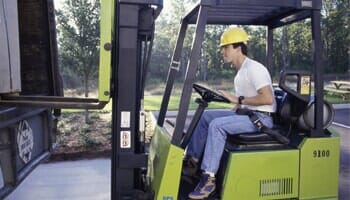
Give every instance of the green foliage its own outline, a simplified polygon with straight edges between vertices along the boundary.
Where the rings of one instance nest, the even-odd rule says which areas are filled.
[[[253,26],[254,27],[249,26],[245,26],[244,28],[250,36],[248,43],[248,56],[262,63],[266,62],[265,61],[266,53],[266,29],[265,27],[261,27]]]
[[[342,96],[338,95],[330,94],[326,94],[325,96],[325,100],[326,100],[331,103],[334,104],[339,104],[350,103],[350,99],[348,98],[344,100]]]
[[[322,38],[324,45],[324,70],[328,73],[340,73],[344,74],[349,73],[350,59],[350,10],[349,1],[345,0],[324,0],[323,4],[321,29],[323,34]],[[305,20],[288,26],[283,31],[282,28],[274,30],[274,61],[273,66],[268,66],[271,70],[273,76],[277,76],[282,68],[295,69],[308,70],[312,68],[312,37],[310,29],[311,24],[309,20]],[[192,6],[193,1],[185,1],[175,0],[170,2],[169,10],[163,10],[162,16],[158,19],[156,27],[155,47],[152,56],[151,69],[149,78],[155,78],[165,80],[168,70],[174,48],[181,18]],[[205,39],[201,53],[201,58],[198,63],[198,68],[197,79],[205,81],[221,78],[233,77],[234,72],[230,66],[223,63],[218,46],[221,33],[227,28],[227,26],[211,25],[206,27]],[[243,26],[250,36],[248,44],[248,55],[261,63],[265,63],[266,51],[266,27],[253,27]],[[181,67],[179,76],[184,76],[183,72],[187,63],[188,52],[190,47],[190,37],[185,39],[181,62]],[[192,37],[193,30],[188,30]]]
[[[350,71],[350,4],[349,0],[326,0],[323,4],[324,16],[323,20],[324,48],[324,53],[327,69],[326,67],[326,72],[331,72],[342,73]]]
[[[96,86],[99,44],[99,0],[65,0],[64,5],[57,13],[58,34],[60,54],[59,59],[66,87],[74,86],[83,87],[87,96],[89,86]],[[326,73],[349,74],[350,58],[350,6],[348,0],[323,0],[321,25],[323,45],[324,70]],[[198,0],[173,0],[164,2],[165,6],[161,14],[157,19],[155,37],[149,69],[147,84],[160,84],[165,82],[179,31],[181,19]],[[312,38],[310,28],[310,20],[305,20],[288,26],[284,29],[279,28],[274,31],[274,57],[273,66],[268,66],[275,80],[282,68],[295,69],[312,69]],[[218,46],[221,34],[229,25],[207,25],[200,58],[198,62],[197,80],[207,81],[225,78],[233,78],[235,72],[230,65],[224,64]],[[266,27],[253,27],[243,26],[250,36],[248,44],[248,55],[261,63],[265,63],[266,49]],[[178,74],[178,79],[182,79],[185,75],[194,29],[191,25],[187,31],[187,37],[184,41],[180,63],[180,70]]]
[[[146,96],[145,99],[144,103],[145,107],[145,110],[151,111],[159,110],[162,98],[162,96],[158,96],[152,95],[154,96]],[[168,109],[169,110],[178,110],[179,106],[180,98],[180,96],[176,95],[171,97],[169,102]],[[211,104],[210,102],[208,109],[225,108],[232,108],[233,106],[232,104],[213,102]],[[189,106],[189,110],[194,110],[197,108],[198,104],[196,104],[194,100],[199,96],[194,95],[191,101]]]
[[[181,17],[183,17],[188,9],[185,8],[193,7],[195,0],[173,0],[171,1],[166,1],[163,3],[167,4],[158,18],[156,25],[155,37],[149,69],[150,79],[155,78],[166,80],[167,75],[174,48],[176,43],[178,32],[180,28]],[[182,57],[180,61],[180,71],[178,74],[179,78],[181,78],[185,75],[189,51],[191,44],[191,37],[185,39],[182,52]],[[192,27],[187,30],[187,35],[192,36],[194,31]]]
[[[96,82],[98,70],[99,52],[99,9],[100,5],[98,0],[65,0],[62,9],[58,10],[57,13],[59,49],[59,60],[61,68],[61,73],[65,81],[65,85],[68,87],[78,85],[66,85],[69,84],[75,84],[84,83],[78,86],[83,87],[85,91],[85,96],[88,96],[89,86],[94,85],[93,80]]]
[[[74,132],[79,130],[79,127],[75,126],[73,126],[70,128],[70,132]]]
[[[303,20],[305,21],[298,22],[276,30],[275,29],[274,46],[274,55],[275,59],[272,74],[277,76],[282,69],[307,70],[310,70],[312,66],[312,45],[311,47],[312,40],[310,26],[310,20]]]
[[[160,105],[162,100],[163,95],[148,95],[150,96],[145,96],[144,101],[144,109],[150,111],[155,111],[160,109]],[[348,99],[344,101],[341,96],[337,96],[326,94],[325,95],[325,99],[330,102],[335,104],[342,103],[350,103],[350,100]],[[168,108],[168,110],[177,110],[179,106],[180,96],[179,94],[171,97]],[[228,109],[232,107],[232,104],[220,103],[213,102],[209,104],[209,109],[227,108]],[[71,130],[65,130],[65,126],[63,125],[67,122],[63,121],[59,121],[59,128],[65,133],[63,134],[68,134],[71,132],[77,131],[77,127],[71,127]],[[64,109],[62,114],[65,116],[75,116],[71,114],[78,111],[68,109]],[[198,97],[199,96],[194,96],[191,101],[189,110],[193,110],[197,108],[197,104],[194,102],[194,98]],[[112,104],[112,102],[110,102],[104,109],[104,113],[109,112],[111,112],[111,106],[107,106]],[[93,110],[92,114],[93,113],[97,114],[97,112]],[[221,88],[219,89],[224,89],[229,90],[228,88]],[[83,132],[88,132],[85,128]]]
[[[80,130],[80,136],[82,140],[83,144],[84,147],[88,148],[95,147],[100,144],[96,141],[96,139],[92,137],[90,133],[91,131],[90,127],[88,125],[84,125]]]
[[[92,120],[96,120],[101,118],[100,117],[98,113],[96,112],[92,112],[90,115],[90,119]]]
[[[222,32],[229,26],[209,25],[205,34],[205,39],[203,43],[203,55],[202,55],[207,62],[202,64],[200,68],[201,76],[198,77],[198,79],[203,81],[212,80],[216,79],[223,78],[233,77],[233,71],[231,66],[227,64],[224,64],[220,51],[219,44],[220,39]]]
[[[81,127],[80,132],[81,130],[81,133],[85,134],[91,132],[91,131],[88,125],[83,125],[85,126]]]
[[[96,141],[97,140],[90,136],[91,135],[87,132],[83,132],[79,135],[81,136],[83,141],[83,145],[85,148],[89,148],[98,146],[100,144]]]

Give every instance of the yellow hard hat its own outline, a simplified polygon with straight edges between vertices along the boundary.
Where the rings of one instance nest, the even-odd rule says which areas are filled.
[[[244,43],[248,41],[248,35],[243,29],[235,27],[236,28],[228,28],[222,35],[220,41],[220,47],[230,44],[244,42]]]

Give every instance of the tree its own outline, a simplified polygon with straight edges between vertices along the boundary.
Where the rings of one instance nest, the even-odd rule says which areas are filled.
[[[326,72],[347,73],[349,69],[350,65],[350,13],[350,2],[347,0],[326,0],[323,4],[323,30],[324,51],[326,68]]]
[[[288,55],[288,51],[289,47],[288,42],[288,34],[287,27],[285,26],[283,26],[282,29],[281,43],[282,51],[282,61],[283,67],[284,65],[287,69],[288,68],[290,64]]]
[[[57,12],[59,48],[59,58],[63,77],[68,77],[77,76],[82,83],[84,90],[85,97],[89,97],[89,86],[94,85],[92,82],[97,80],[99,56],[99,23],[99,9],[100,5],[98,0],[65,0],[62,9],[58,10]],[[86,121],[88,121],[88,115],[86,115]]]
[[[233,71],[229,64],[224,64],[220,51],[219,44],[221,35],[228,26],[216,25],[210,25],[206,27],[205,36],[203,46],[203,54],[204,58],[207,62],[202,65],[200,69],[200,80],[205,81],[208,79],[214,80],[220,78],[226,78],[233,77]]]
[[[166,77],[171,59],[175,46],[178,33],[180,26],[181,18],[189,10],[185,8],[190,8],[194,4],[195,0],[174,0],[170,1],[165,1],[165,5],[161,15],[157,18],[155,36],[150,65],[149,70],[150,68],[150,79],[155,78],[159,80],[164,81]],[[191,45],[191,38],[186,38],[183,46],[181,59],[180,66],[180,72],[178,75],[179,77],[184,76],[186,70],[187,64],[187,60],[189,52]],[[188,33],[195,31],[190,26],[188,29]],[[186,35],[192,35],[191,33]]]
[[[338,73],[344,74],[349,73],[350,59],[350,9],[349,0],[323,0],[321,31],[324,44],[324,65],[325,72]],[[273,75],[278,75],[281,69],[291,69],[308,70],[312,69],[312,42],[311,21],[307,19],[296,23],[274,30],[274,61],[273,66],[268,66]],[[153,70],[150,77],[154,77],[153,73],[157,74],[157,77],[161,77],[165,80],[169,64],[174,48],[181,19],[188,10],[193,5],[193,1],[189,0],[173,0],[171,1],[166,1],[169,5],[166,9],[162,11],[162,15],[157,23],[157,30],[152,58],[151,67]],[[231,78],[234,72],[229,65],[223,63],[218,46],[221,34],[228,26],[219,26],[210,25],[206,27],[204,42],[202,43],[201,57],[199,60],[197,78],[203,81],[211,80],[221,78]],[[266,27],[258,27],[244,26],[250,37],[248,44],[249,48],[248,52],[249,56],[265,64],[266,54]],[[186,38],[183,46],[181,64],[179,76],[185,73],[191,41],[194,29],[189,28],[187,35],[191,36]]]

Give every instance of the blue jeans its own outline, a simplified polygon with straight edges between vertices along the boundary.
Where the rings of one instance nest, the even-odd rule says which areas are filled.
[[[254,132],[258,131],[257,127],[252,123],[247,115],[239,115],[234,112],[236,111],[228,110],[206,110],[201,117],[194,131],[186,150],[186,155],[199,159],[200,159],[204,150],[203,161],[202,159],[201,169],[208,172],[217,173],[220,163],[221,158],[223,153],[226,141],[227,134],[233,135],[234,134]],[[271,117],[262,113],[256,112],[256,116],[257,115],[264,125],[271,128],[273,126],[273,122]]]

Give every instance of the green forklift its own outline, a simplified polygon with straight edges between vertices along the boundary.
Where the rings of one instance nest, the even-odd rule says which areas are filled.
[[[205,86],[195,83],[197,67],[206,26],[211,24],[228,25],[248,25],[265,26],[267,31],[266,46],[267,52],[265,65],[271,70],[273,62],[273,35],[274,29],[302,20],[311,20],[311,25],[313,53],[313,67],[311,71],[300,71],[283,69],[280,75],[278,87],[274,89],[278,108],[274,116],[275,126],[272,133],[263,131],[252,134],[241,134],[228,137],[217,180],[217,192],[210,198],[227,200],[236,199],[242,200],[273,199],[338,199],[338,181],[340,149],[340,139],[337,133],[329,127],[334,117],[334,111],[331,105],[323,99],[322,54],[320,19],[321,0],[250,1],[230,0],[211,1],[202,0],[184,16],[182,20],[176,45],[170,66],[165,90],[160,110],[156,117],[157,123],[151,143],[149,155],[148,180],[155,199],[188,199],[188,193],[192,191],[198,181],[195,177],[187,177],[181,174],[182,162],[186,146],[201,115],[211,101],[228,102],[221,94]],[[195,32],[187,65],[187,71],[183,84],[179,109],[176,115],[171,115],[167,110],[175,77],[179,69],[180,56],[187,28],[191,24],[195,24]],[[197,99],[198,107],[192,116],[188,110],[193,88],[201,97]]]
[[[244,200],[271,199],[338,199],[338,182],[340,139],[336,131],[329,127],[334,115],[333,107],[323,99],[322,52],[320,22],[322,1],[318,0],[201,0],[182,19],[176,44],[170,66],[160,111],[155,116],[156,125],[150,145],[145,142],[145,117],[143,103],[145,82],[154,38],[155,22],[163,6],[163,0],[101,0],[101,23],[99,77],[99,91],[98,98],[81,98],[63,97],[62,84],[57,63],[57,43],[52,0],[18,0],[19,7],[9,0],[0,1],[0,34],[0,56],[2,60],[0,68],[9,71],[1,77],[15,77],[6,83],[7,88],[0,90],[1,121],[0,178],[0,198],[5,198],[53,149],[57,122],[61,108],[102,109],[112,98],[111,200],[151,199],[164,200],[187,199],[188,194],[195,186],[197,182],[196,178],[182,176],[181,171],[184,151],[194,129],[203,112],[211,101],[227,102],[227,100],[214,90],[196,83],[195,77],[206,26],[210,24],[227,25],[250,25],[265,26],[267,30],[267,51],[265,65],[272,70],[273,58],[273,33],[274,29],[302,20],[311,20],[313,56],[313,69],[309,72],[283,70],[279,78],[279,88],[274,91],[279,108],[274,117],[276,125],[273,133],[259,132],[248,135],[238,135],[228,138],[217,179],[217,189],[212,198],[229,200],[234,199]],[[179,70],[181,53],[189,24],[195,24],[195,32],[189,57],[178,110],[174,115],[167,110],[175,79]],[[29,121],[28,127],[32,127],[34,137],[29,144],[33,144],[35,148],[28,148],[32,157],[25,160],[18,155],[19,134],[13,136],[17,129],[11,124],[19,124],[22,119]],[[192,114],[188,109],[193,90],[199,94],[197,110]],[[17,9],[21,18],[17,21],[12,15]],[[42,119],[37,119],[37,113],[44,113]],[[35,120],[28,119],[29,113],[33,113]],[[36,76],[23,76],[34,71]],[[20,132],[27,133],[28,128]]]

